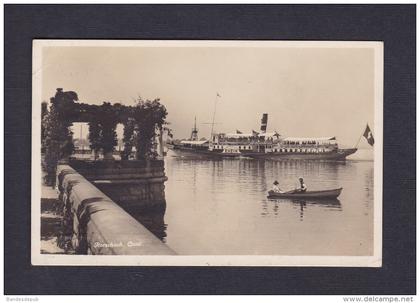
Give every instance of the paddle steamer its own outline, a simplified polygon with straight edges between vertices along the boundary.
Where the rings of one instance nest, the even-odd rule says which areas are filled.
[[[335,137],[309,138],[284,137],[276,132],[266,132],[268,119],[268,114],[264,113],[261,122],[261,127],[259,132],[252,130],[251,134],[238,131],[234,133],[212,133],[210,140],[198,140],[198,130],[195,123],[189,140],[183,140],[179,142],[169,142],[168,147],[178,154],[200,155],[206,157],[234,157],[232,158],[246,157],[260,159],[280,159],[323,160],[343,160],[348,156],[356,152],[358,148],[339,148],[338,143]]]

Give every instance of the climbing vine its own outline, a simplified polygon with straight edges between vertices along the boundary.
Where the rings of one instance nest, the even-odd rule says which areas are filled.
[[[41,105],[41,153],[44,154],[46,149],[45,145],[46,133],[47,122],[48,112],[48,103],[44,101]]]
[[[98,116],[100,120],[101,132],[100,141],[100,145],[104,154],[111,153],[113,152],[115,147],[117,144],[117,139],[116,126],[118,122],[118,117],[115,109],[109,102],[104,102],[98,109]]]
[[[134,139],[135,121],[133,118],[129,118],[125,121],[124,126],[123,137],[124,149],[121,154],[122,161],[123,160],[128,160],[133,148]]]
[[[160,99],[156,99],[152,101],[148,100],[145,101],[139,98],[133,112],[133,118],[135,119],[137,127],[134,139],[134,144],[136,148],[136,157],[138,160],[142,160],[150,158],[155,158],[157,154],[154,142],[157,128],[161,128],[165,121],[167,114],[165,106],[160,103]]]
[[[72,106],[77,100],[77,94],[73,92],[64,92],[60,89],[58,89],[55,97],[51,98],[51,104],[50,109],[45,115],[42,121],[43,125],[44,138],[43,143],[44,153],[43,166],[46,173],[45,178],[46,185],[54,185],[55,181],[55,173],[58,161],[71,155],[74,151],[73,134],[70,128],[72,124],[71,120],[74,113],[72,113]]]
[[[90,147],[94,154],[94,160],[97,160],[99,153],[101,149],[101,130],[100,125],[97,119],[92,119],[88,124],[89,128],[89,132],[88,137],[90,143]]]

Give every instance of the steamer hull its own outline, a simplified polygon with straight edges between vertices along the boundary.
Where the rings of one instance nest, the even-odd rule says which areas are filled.
[[[349,149],[339,149],[336,151],[321,153],[292,153],[294,152],[286,153],[253,153],[246,156],[248,157],[258,159],[281,160],[345,160],[347,156],[353,154],[358,150],[355,148],[351,148]]]
[[[358,150],[356,148],[346,149],[338,149],[337,151],[321,153],[295,153],[291,152],[285,153],[277,153],[273,152],[269,153],[255,152],[246,152],[242,151],[239,153],[228,153],[220,151],[215,150],[211,151],[207,149],[203,149],[179,147],[174,147],[169,148],[174,152],[176,156],[187,157],[210,158],[244,158],[261,159],[281,161],[294,160],[334,160],[338,161],[345,160],[347,156],[348,156],[356,152]]]
[[[182,146],[178,146],[177,145],[173,146],[168,146],[169,150],[171,150],[175,155],[176,156],[182,157],[206,159],[206,158],[210,159],[219,158],[238,158],[242,155],[241,154],[235,153],[225,153],[218,151],[201,148],[194,148]]]
[[[209,151],[210,150],[205,151],[201,150],[197,150],[178,148],[180,149],[172,149],[173,153],[178,156],[191,156],[210,157],[222,157],[223,155],[221,153]],[[234,155],[230,156],[233,157],[233,156]]]

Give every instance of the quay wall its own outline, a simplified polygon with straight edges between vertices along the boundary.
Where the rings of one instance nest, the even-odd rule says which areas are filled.
[[[74,160],[69,163],[74,169],[92,183],[100,190],[125,209],[138,209],[144,211],[164,211],[166,208],[166,202],[164,192],[164,183],[167,179],[164,169],[164,161],[160,160],[138,161],[140,160],[118,161],[92,161]]]
[[[60,194],[59,198],[63,205],[63,231],[64,235],[78,254],[113,255],[175,255],[174,251],[162,242],[147,229],[130,215],[120,206],[90,182],[70,165],[62,164],[57,167],[57,183]]]

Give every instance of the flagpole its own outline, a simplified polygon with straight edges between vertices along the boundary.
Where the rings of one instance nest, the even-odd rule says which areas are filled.
[[[82,129],[83,125],[81,123],[80,126],[80,144],[79,149],[81,145],[82,149],[83,152],[83,146],[84,148],[82,140]]]
[[[358,146],[360,143],[361,139],[363,135],[363,133],[362,133],[359,138],[356,145],[355,144],[355,148],[358,148]]]
[[[212,121],[211,135],[210,142],[213,143],[213,135],[214,127],[215,115],[216,111],[217,97],[219,96],[217,92],[214,103],[214,109]]]
[[[362,137],[365,131],[363,131],[360,136],[355,146],[355,148],[358,148],[358,146],[360,143]],[[366,127],[365,128],[366,130]]]

